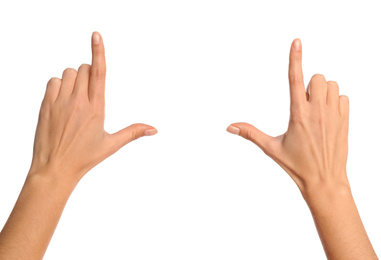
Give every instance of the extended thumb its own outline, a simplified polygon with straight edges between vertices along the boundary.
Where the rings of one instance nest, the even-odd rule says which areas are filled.
[[[266,153],[267,153],[270,146],[274,140],[274,137],[268,135],[264,133],[252,125],[247,123],[239,122],[241,123],[235,123],[228,126],[227,131],[233,134],[235,134],[243,137],[251,141],[257,145],[259,147]]]
[[[155,134],[158,132],[157,129],[149,125],[138,123],[137,124],[133,124],[111,135],[113,136],[114,142],[118,149],[130,142],[144,136],[150,136]]]

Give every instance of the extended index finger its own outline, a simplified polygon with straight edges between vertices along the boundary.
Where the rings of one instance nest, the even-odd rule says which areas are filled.
[[[93,32],[92,39],[92,61],[90,77],[89,86],[89,97],[90,101],[98,99],[102,101],[104,100],[105,87],[106,65],[105,54],[105,50],[102,37],[98,32]]]
[[[306,97],[305,90],[303,75],[302,66],[302,48],[300,39],[296,38],[293,42],[291,46],[289,61],[289,79],[290,91],[291,105],[296,105],[301,104],[306,101]]]

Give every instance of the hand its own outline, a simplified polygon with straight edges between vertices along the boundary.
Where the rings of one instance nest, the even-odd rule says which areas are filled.
[[[348,148],[348,133],[349,101],[347,96],[339,96],[339,88],[337,83],[333,81],[327,81],[323,75],[316,74],[311,79],[306,92],[303,80],[301,43],[299,39],[295,39],[290,49],[289,74],[290,96],[291,97],[289,126],[285,133],[276,137],[269,136],[248,123],[233,123],[226,130],[239,135],[253,142],[257,145],[286,171],[295,182],[304,196],[322,185],[349,186],[346,174],[346,167]]]
[[[352,195],[346,173],[346,166],[348,150],[348,135],[349,101],[346,96],[339,96],[339,89],[337,83],[332,81],[327,82],[323,75],[315,74],[307,87],[307,94],[303,81],[301,41],[295,38],[291,47],[289,67],[290,103],[290,117],[288,129],[285,133],[276,137],[269,136],[248,123],[233,123],[226,130],[239,135],[253,142],[285,170],[298,186],[311,212],[328,260],[343,259],[378,259],[364,228]]]
[[[105,51],[102,37],[95,31],[92,36],[92,65],[83,64],[79,67],[78,72],[74,69],[68,68],[63,72],[62,79],[56,78],[51,78],[47,85],[45,96],[42,102],[35,138],[33,157],[30,174],[47,172],[62,177],[67,177],[71,180],[79,181],[87,171],[131,141],[143,136],[156,134],[157,130],[151,126],[143,124],[134,124],[114,134],[109,134],[104,130],[105,108],[105,78],[106,72]]]
[[[94,32],[92,36],[92,65],[84,64],[77,71],[73,69],[66,69],[63,73],[62,79],[52,78],[47,85],[45,96],[42,102],[35,138],[32,164],[22,190],[9,218],[0,234],[0,259],[42,259],[57,225],[65,205],[76,185],[86,172],[129,142],[145,135],[151,135],[158,133],[156,129],[148,125],[142,124],[134,124],[114,134],[109,134],[104,130],[105,106],[105,76],[106,72],[105,53],[103,41],[99,33]]]

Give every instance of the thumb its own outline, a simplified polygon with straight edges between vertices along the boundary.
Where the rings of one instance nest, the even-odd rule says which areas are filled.
[[[150,136],[155,134],[158,132],[157,129],[149,125],[138,123],[137,124],[133,124],[111,135],[113,145],[116,149],[117,150],[119,149],[130,142],[144,136]]]
[[[236,134],[240,136],[253,142],[267,154],[271,154],[273,145],[275,142],[275,138],[264,133],[252,125],[247,123],[235,123],[228,126],[227,131],[233,134]]]

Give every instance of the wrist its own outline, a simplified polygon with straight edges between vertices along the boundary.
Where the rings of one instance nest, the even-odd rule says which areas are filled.
[[[306,185],[302,192],[302,194],[306,202],[310,209],[316,207],[320,207],[324,205],[328,205],[344,200],[348,199],[352,199],[352,195],[350,186],[346,177],[345,179],[332,181],[324,181],[312,184]]]
[[[36,169],[38,168],[31,167],[26,178],[26,182],[38,183],[44,185],[48,187],[52,187],[58,190],[71,193],[79,182],[79,178],[78,180],[72,177],[72,175],[64,172],[54,167],[48,166]]]

